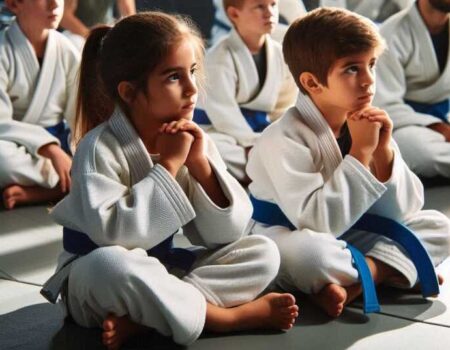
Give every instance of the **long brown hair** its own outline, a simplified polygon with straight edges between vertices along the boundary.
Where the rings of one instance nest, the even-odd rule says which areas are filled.
[[[159,12],[143,12],[138,14],[124,18],[112,27],[106,26],[99,26],[92,30],[84,46],[80,71],[80,76],[74,132],[74,142],[77,143],[87,132],[108,119],[112,113],[116,103],[126,110],[127,106],[120,97],[117,90],[118,84],[123,81],[128,81],[133,83],[138,91],[146,92],[146,82],[149,75],[166,57],[173,45],[178,44],[184,37],[192,40],[196,49],[196,57],[200,72],[202,67],[204,45],[198,30],[188,19]]]

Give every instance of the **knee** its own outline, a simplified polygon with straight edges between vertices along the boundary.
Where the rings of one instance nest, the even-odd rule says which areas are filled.
[[[289,249],[284,255],[282,251],[281,265],[282,275],[289,281],[288,284],[292,284],[295,288],[309,294],[318,292],[329,283],[347,284],[357,278],[357,272],[353,269],[351,261],[351,253],[346,247],[346,242],[334,239],[334,242],[325,242],[320,239],[306,239],[306,240],[300,238]]]
[[[118,246],[111,246],[109,247],[102,247],[95,250],[86,256],[77,264],[72,269],[70,277],[71,279],[83,284],[85,288],[89,286],[96,286],[100,285],[106,289],[113,288],[113,284],[117,284],[117,281],[123,281],[130,276],[129,265],[125,263],[126,259],[125,256],[127,252],[125,248]]]
[[[243,246],[247,248],[247,260],[256,267],[257,264],[257,273],[260,277],[265,276],[271,281],[275,278],[278,273],[280,265],[280,253],[275,243],[269,238],[257,235],[252,235],[241,239]]]

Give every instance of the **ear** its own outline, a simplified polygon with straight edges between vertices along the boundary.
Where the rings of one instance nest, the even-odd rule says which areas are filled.
[[[5,4],[8,9],[15,14],[17,14],[18,8],[18,2],[22,2],[21,1],[15,0],[5,0]]]
[[[323,87],[315,75],[309,72],[302,72],[299,77],[299,81],[302,87],[310,94],[316,94],[321,92]]]
[[[131,104],[134,100],[136,96],[136,90],[133,84],[127,81],[122,81],[118,84],[117,89],[118,93],[121,99],[128,104]]]
[[[236,21],[239,16],[239,9],[233,6],[229,6],[226,11],[229,18],[232,22]]]

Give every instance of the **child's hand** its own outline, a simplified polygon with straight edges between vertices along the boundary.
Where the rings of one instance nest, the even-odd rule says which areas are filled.
[[[41,147],[38,151],[38,154],[50,159],[55,170],[59,177],[59,185],[63,193],[69,192],[71,185],[71,180],[70,171],[72,163],[71,157],[61,149],[61,147],[54,143],[50,143]]]
[[[188,168],[193,177],[197,171],[201,169],[204,169],[208,162],[205,151],[204,134],[201,128],[197,124],[190,120],[185,119],[181,119],[181,120],[167,124],[167,125],[162,127],[163,131],[168,133],[189,132],[194,138],[191,148],[186,160],[185,164]]]
[[[380,122],[372,122],[365,118],[361,118],[359,114],[361,111],[354,112],[347,119],[347,123],[352,140],[352,146],[349,153],[361,162],[364,166],[369,167],[373,154],[377,148],[379,143],[379,136],[382,125]]]
[[[379,155],[387,155],[393,152],[391,145],[391,141],[393,128],[393,123],[388,114],[384,110],[374,107],[370,107],[362,112],[360,115],[361,118],[366,118],[372,122],[378,122],[382,124],[380,129],[379,140],[378,145],[374,153],[375,159]]]
[[[160,157],[160,164],[163,166],[175,177],[179,170],[185,163],[191,149],[194,138],[191,133],[177,129],[174,131],[168,127],[170,123],[166,123],[161,126],[157,140],[157,148],[159,149]]]

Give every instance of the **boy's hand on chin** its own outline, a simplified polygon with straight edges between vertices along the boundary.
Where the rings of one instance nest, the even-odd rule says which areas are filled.
[[[379,137],[381,125],[380,123],[374,123],[365,118],[361,118],[357,116],[351,116],[347,119],[347,123],[352,140],[352,145],[350,150],[350,154],[361,162],[364,166],[368,168],[374,153],[379,143]]]
[[[390,158],[393,152],[391,144],[392,135],[393,127],[393,123],[388,114],[383,110],[376,107],[370,107],[363,110],[360,114],[360,118],[365,118],[371,122],[380,123],[381,125],[380,129],[378,145],[373,155],[376,158],[381,156]]]

